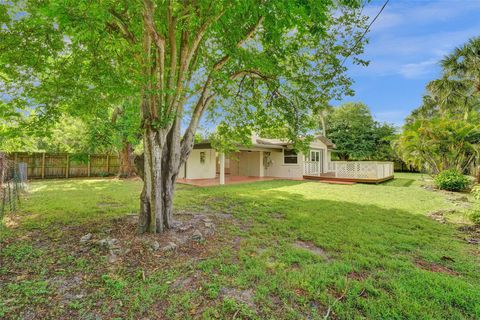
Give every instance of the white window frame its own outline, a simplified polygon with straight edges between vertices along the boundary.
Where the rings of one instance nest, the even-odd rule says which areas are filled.
[[[313,161],[312,158],[312,154],[315,153],[318,157],[318,159],[314,162],[321,162],[321,158],[322,152],[320,149],[311,149],[310,151],[309,149],[308,160],[309,161]]]
[[[298,166],[299,164],[299,154],[297,153],[296,155],[297,159],[297,163],[285,163],[285,152],[286,148],[282,149],[282,157],[283,165],[290,166]],[[296,150],[290,149],[294,151]]]

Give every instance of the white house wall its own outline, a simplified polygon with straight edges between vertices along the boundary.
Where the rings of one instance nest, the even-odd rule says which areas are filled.
[[[303,174],[303,156],[301,155],[298,156],[298,164],[284,164],[283,152],[281,151],[274,151],[270,152],[270,161],[271,161],[270,165],[266,168],[265,173],[266,176],[284,178],[302,178]]]
[[[227,169],[231,175],[252,176],[262,177],[265,176],[295,179],[303,177],[303,163],[305,158],[303,154],[298,155],[298,164],[284,164],[283,150],[273,149],[269,152],[271,164],[265,169],[263,160],[268,151],[242,151],[230,156],[230,160]],[[216,177],[217,168],[216,153],[214,149],[193,149],[187,161],[186,166],[182,166],[179,173],[179,178],[196,179],[208,179]],[[324,143],[318,140],[311,142],[310,148],[314,150],[323,150],[323,172],[327,172],[331,154]],[[205,152],[205,163],[201,164],[200,157],[200,152]]]
[[[242,151],[238,153],[238,174],[241,176],[248,176],[263,177],[263,152],[259,151]]]
[[[298,155],[298,164],[284,164],[283,151],[274,151],[270,152],[271,165],[264,171],[266,176],[274,177],[287,178],[294,179],[303,177],[303,163],[306,157],[302,154]],[[310,145],[310,149],[315,150],[323,150],[323,172],[327,172],[329,158],[329,154],[327,151],[327,146],[322,142],[318,140],[314,140]]]
[[[208,179],[216,177],[216,153],[214,149],[192,149],[191,153],[186,162],[186,170],[184,164],[181,168],[179,174],[179,178],[196,179]],[[205,152],[205,162],[201,164],[200,157],[201,152]],[[185,177],[185,170],[187,175]]]

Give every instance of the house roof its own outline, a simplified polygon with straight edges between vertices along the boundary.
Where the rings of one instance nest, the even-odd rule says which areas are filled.
[[[318,135],[314,137],[322,142],[326,145],[328,149],[332,149],[336,148],[335,144],[329,139],[326,137],[322,135]]]
[[[270,145],[282,146],[286,146],[289,144],[288,141],[280,139],[273,139],[261,138],[259,137],[255,139],[257,144]]]
[[[288,140],[284,139],[273,139],[257,137],[253,137],[252,141],[253,143],[253,147],[273,148],[277,149],[286,147],[292,144]],[[326,145],[328,149],[334,149],[335,145],[332,141],[325,137],[321,135],[314,136],[314,138],[320,141]],[[204,140],[200,142],[194,144],[194,149],[207,149],[212,148],[210,141]]]
[[[257,143],[265,145],[270,145],[287,146],[290,144],[287,140],[281,139],[270,139],[257,137],[256,140]],[[322,135],[318,135],[314,137],[314,138],[319,140],[326,145],[328,149],[332,149],[335,148],[335,144],[329,139],[325,137]]]

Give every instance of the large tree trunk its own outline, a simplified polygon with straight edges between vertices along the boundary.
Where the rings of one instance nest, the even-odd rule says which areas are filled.
[[[165,145],[164,141],[159,132],[147,127],[144,134],[144,165],[143,188],[140,201],[139,228],[139,232],[144,232],[161,233],[165,229],[170,227],[170,225],[165,225],[165,212],[163,208],[162,184],[162,174],[164,174],[162,166],[162,155]]]
[[[162,133],[151,129],[146,129],[144,137],[144,149],[143,170],[136,169],[141,174],[143,181],[143,188],[140,199],[139,232],[161,233],[173,226],[173,201],[175,189],[175,183],[180,167],[181,162],[179,127],[176,122],[166,136],[162,137]],[[189,148],[181,159],[185,159],[191,148]]]
[[[128,141],[124,141],[122,147],[122,148],[119,153],[120,165],[118,174],[120,178],[121,177],[126,178],[131,177],[135,174],[134,163],[133,147],[132,146]]]

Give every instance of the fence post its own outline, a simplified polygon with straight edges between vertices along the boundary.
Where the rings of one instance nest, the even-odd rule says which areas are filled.
[[[2,217],[3,216],[5,212],[6,200],[6,188],[1,190],[2,192],[2,208],[0,217]]]
[[[91,164],[90,153],[88,156],[87,171],[87,176],[90,177],[91,173]]]
[[[10,206],[10,212],[13,212],[14,210],[13,204],[14,200],[12,203],[12,193],[10,184],[10,180],[7,184],[8,186],[8,199]]]
[[[45,152],[43,153],[42,154],[42,161],[41,174],[41,178],[44,179],[45,177],[45,160],[46,156]]]
[[[14,181],[15,185],[15,189],[16,199],[18,203],[19,206],[20,204],[20,195],[19,188],[18,183],[19,185],[19,180],[17,177]]]
[[[106,171],[107,175],[109,174],[110,166],[109,159],[110,161],[109,156],[109,154],[107,154],[106,157]]]
[[[67,154],[66,157],[66,172],[65,176],[68,180],[69,176],[70,164],[69,158],[69,154]]]

